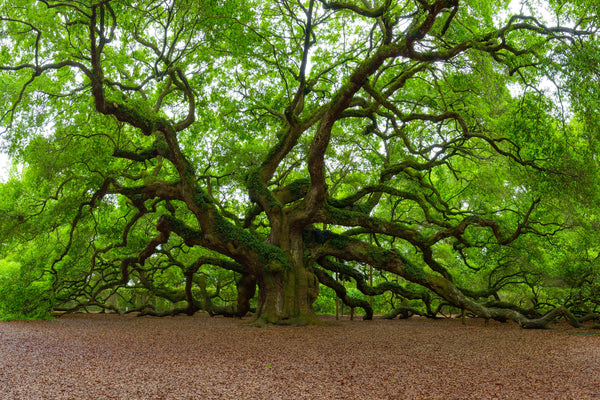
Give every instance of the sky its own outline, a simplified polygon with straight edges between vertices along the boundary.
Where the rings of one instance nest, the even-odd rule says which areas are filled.
[[[6,182],[8,178],[9,165],[9,161],[8,156],[2,153],[0,153],[0,183]]]

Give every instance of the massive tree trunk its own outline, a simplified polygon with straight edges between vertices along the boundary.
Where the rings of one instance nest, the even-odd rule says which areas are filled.
[[[312,305],[319,293],[319,284],[308,259],[304,255],[301,233],[272,236],[271,241],[279,244],[284,243],[284,249],[289,257],[290,263],[277,270],[263,268],[257,277],[257,282],[259,291],[258,300],[258,305],[255,317],[256,322],[263,323],[302,325],[320,323],[313,309]]]
[[[318,319],[315,314],[312,305],[318,294],[318,282],[314,274],[304,266],[295,266],[294,268],[276,272],[266,272],[257,279],[259,292],[256,320],[260,322],[282,324],[301,325],[318,323]]]

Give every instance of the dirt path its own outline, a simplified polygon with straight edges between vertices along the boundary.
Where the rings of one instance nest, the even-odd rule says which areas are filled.
[[[492,323],[486,328],[480,320],[469,320],[466,327],[457,320],[428,320],[420,318],[389,321],[343,321],[334,326],[292,328],[288,327],[253,328],[240,325],[239,320],[201,316],[172,318],[122,317],[111,315],[73,315],[50,321],[0,323],[0,399],[403,399],[600,399],[600,336],[585,330],[576,330],[561,324],[551,330],[539,331],[522,330],[514,324]]]

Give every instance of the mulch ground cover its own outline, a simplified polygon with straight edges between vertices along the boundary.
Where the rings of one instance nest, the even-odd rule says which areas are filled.
[[[572,328],[563,323],[554,324],[550,330],[523,330],[515,324],[491,322],[486,327],[482,320],[469,319],[466,326],[458,319],[431,320],[415,317],[407,320],[335,321],[330,317],[322,317],[332,324],[324,326],[255,328],[245,325],[244,321],[206,316],[157,318],[98,314],[64,315],[53,321],[0,322],[0,399],[379,399],[600,399],[600,336],[598,331]]]

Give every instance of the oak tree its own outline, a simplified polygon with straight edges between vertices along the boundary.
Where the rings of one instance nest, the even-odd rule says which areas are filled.
[[[180,306],[171,312],[247,315],[256,292],[256,322],[306,324],[319,322],[313,307],[321,287],[330,287],[347,305],[364,309],[365,319],[374,315],[368,299],[349,295],[348,284],[369,297],[393,293],[397,308],[391,314],[436,316],[446,305],[486,319],[514,320],[524,327],[544,327],[555,317],[566,316],[574,326],[598,307],[597,218],[593,211],[597,173],[595,166],[596,108],[599,57],[596,39],[598,4],[584,1],[549,1],[542,12],[527,0],[517,11],[504,2],[445,0],[254,0],[14,0],[0,2],[3,137],[14,157],[22,163],[22,172],[1,187],[3,215],[0,225],[4,256],[22,265],[21,278],[41,286],[37,292],[53,310],[74,310],[93,305],[123,311],[124,293],[158,298]],[[157,312],[146,301],[140,311]],[[219,302],[237,296],[234,304]]]

